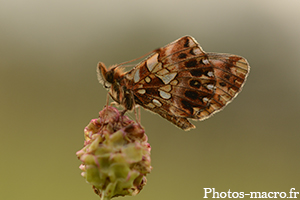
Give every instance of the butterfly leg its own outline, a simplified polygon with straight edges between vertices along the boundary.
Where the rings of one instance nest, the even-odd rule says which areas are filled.
[[[120,112],[120,115],[121,117],[125,115],[124,114],[129,110],[125,109],[124,110]]]
[[[108,92],[107,95],[106,107],[108,107],[109,101],[109,96],[110,96]]]

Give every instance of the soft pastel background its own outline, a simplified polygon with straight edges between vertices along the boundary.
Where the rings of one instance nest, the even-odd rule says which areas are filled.
[[[288,192],[292,186],[300,193],[300,122],[299,118],[300,106],[300,21],[300,1],[277,1],[269,0],[241,1],[237,0],[215,1],[178,1],[86,0],[24,1],[20,0],[10,1],[0,0],[0,97],[1,109],[0,122],[1,132],[0,199],[35,199],[52,200],[99,199],[80,175],[79,164],[74,152],[83,147],[83,129],[92,118],[96,118],[98,113],[106,103],[106,90],[96,80],[96,65],[98,61],[111,65],[138,57],[154,49],[165,45],[184,35],[191,35],[196,38],[205,51],[223,52],[237,54],[247,58],[251,66],[250,75],[241,94],[222,112],[203,122],[193,122],[198,128],[188,132],[180,130],[164,119],[142,109],[142,124],[146,129],[152,149],[152,159],[153,171],[148,177],[148,183],[138,196],[118,199],[152,200],[163,200],[202,199],[204,187],[216,188],[218,192],[234,191],[247,193],[251,191]]]

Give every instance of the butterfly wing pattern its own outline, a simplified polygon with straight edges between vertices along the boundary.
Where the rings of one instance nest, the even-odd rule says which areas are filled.
[[[205,53],[195,39],[190,36],[185,36],[169,44],[152,52],[150,56],[141,62],[129,72],[123,73],[118,65],[113,66],[107,70],[104,64],[100,62],[98,65],[98,75],[100,82],[106,85],[112,98],[118,103],[124,106],[126,110],[131,110],[134,104],[138,104],[170,121],[181,129],[188,130],[196,127],[187,119],[200,120],[207,119],[215,113],[223,109],[226,105],[232,101],[241,90],[244,84],[250,68],[246,59],[236,55],[220,53]]]

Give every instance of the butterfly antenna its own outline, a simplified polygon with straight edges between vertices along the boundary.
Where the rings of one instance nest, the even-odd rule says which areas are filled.
[[[141,59],[144,57],[145,57],[155,52],[157,52],[157,50],[153,50],[155,51],[152,51],[141,56],[137,58],[127,61],[126,61],[122,63],[117,64],[115,67],[119,67],[119,66],[133,62]]]

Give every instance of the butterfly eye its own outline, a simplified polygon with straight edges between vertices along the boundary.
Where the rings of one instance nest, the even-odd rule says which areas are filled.
[[[110,83],[110,84],[114,82],[114,69],[107,71],[106,75],[105,73],[105,78],[106,82]]]

